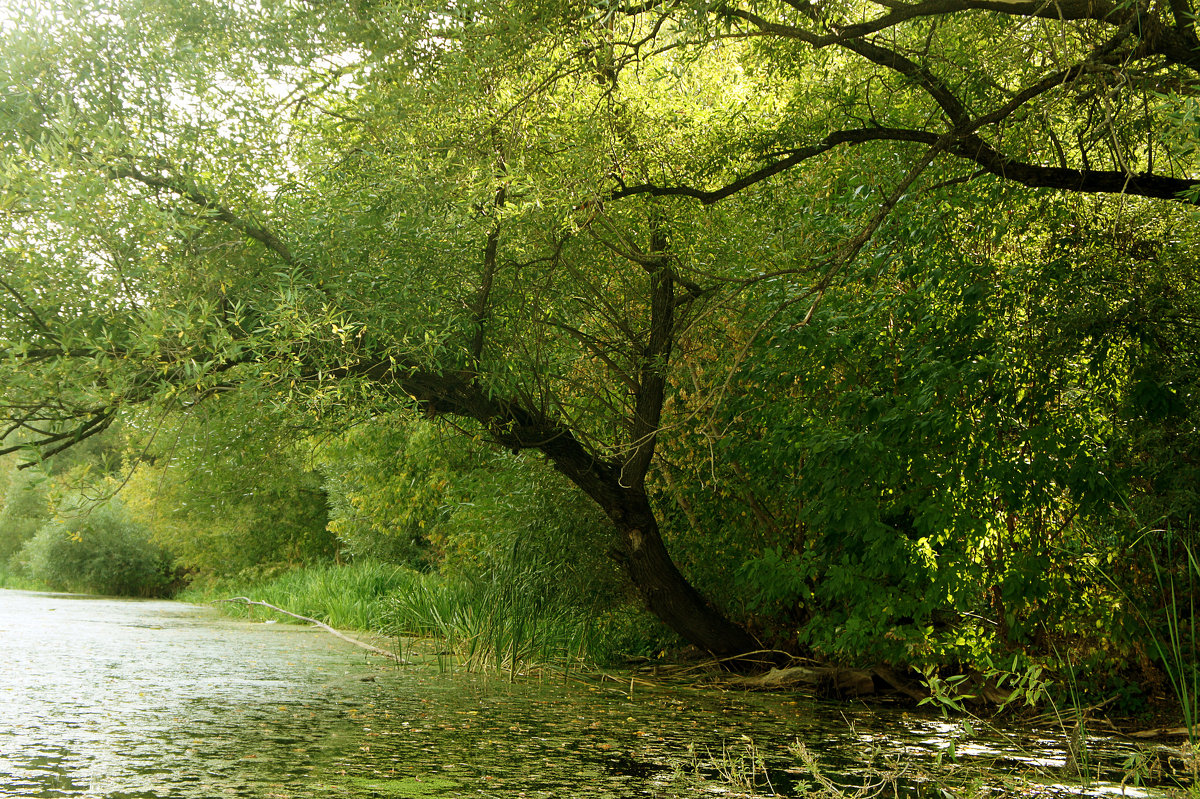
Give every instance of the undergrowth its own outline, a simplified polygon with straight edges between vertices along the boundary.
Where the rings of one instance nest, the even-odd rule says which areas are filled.
[[[624,654],[640,654],[661,645],[662,637],[646,614],[627,609],[595,611],[560,601],[516,574],[494,574],[478,579],[455,578],[372,561],[360,561],[349,564],[310,567],[273,576],[250,576],[194,585],[178,598],[203,603],[242,595],[342,629],[365,631],[402,638],[432,639],[441,655],[439,661],[447,667],[510,674],[545,666],[568,668],[607,663]],[[223,612],[240,617],[280,618],[269,610],[232,603],[220,603]]]

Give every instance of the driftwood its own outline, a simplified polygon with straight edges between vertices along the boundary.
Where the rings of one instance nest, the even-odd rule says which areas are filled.
[[[252,600],[247,597],[235,597],[216,601],[214,602],[239,602],[249,605],[264,607],[281,614],[289,616],[312,624],[345,641],[377,655],[388,658],[402,665],[411,665],[411,662],[389,651],[355,639],[316,619],[296,614],[263,601]]]
[[[1157,728],[1128,733],[1129,737],[1140,738],[1152,738],[1170,736],[1184,736],[1189,735],[1189,729],[1185,726],[1170,728]]]
[[[895,690],[918,702],[922,701],[929,696],[928,691],[913,686],[899,677],[889,668],[882,666],[878,666],[872,669],[872,674],[877,677]]]
[[[874,693],[875,689],[874,681],[870,672],[859,669],[842,669],[831,667],[817,667],[796,666],[787,668],[772,668],[765,674],[735,679],[734,684],[749,688],[772,690],[797,685],[807,685],[815,687],[818,691],[835,696],[859,696]]]

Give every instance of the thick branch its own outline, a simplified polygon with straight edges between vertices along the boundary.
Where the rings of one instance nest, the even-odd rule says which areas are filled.
[[[8,454],[33,446],[40,448],[42,457],[47,458],[66,450],[80,442],[104,431],[110,426],[116,417],[116,408],[106,408],[91,412],[90,416],[68,431],[57,433],[43,433],[40,440],[0,448],[0,456]],[[34,462],[20,463],[18,468],[23,469],[33,466]],[[50,444],[56,445],[45,449]]]
[[[1182,201],[1197,205],[1200,200],[1195,193],[1200,181],[1143,173],[1130,175],[1116,170],[1074,169],[1030,164],[1010,159],[987,147],[969,151],[970,144],[965,143],[953,149],[956,153],[978,163],[991,173],[1006,180],[1010,180],[1032,188],[1052,188],[1081,193],[1118,194]]]
[[[666,266],[664,257],[661,264],[650,274],[651,294],[651,317],[648,343],[644,351],[632,423],[633,451],[627,462],[624,477],[625,484],[641,489],[653,458],[666,391],[667,371],[674,344],[674,280],[671,272]],[[667,243],[659,230],[653,234],[652,249],[658,251],[665,249]]]
[[[483,268],[480,286],[472,308],[474,330],[468,352],[471,360],[471,368],[477,372],[483,351],[491,292],[497,267],[497,255],[500,232],[500,223],[498,218],[487,236],[483,258]],[[494,207],[498,212],[505,203],[506,187],[502,185],[495,194]]]
[[[621,187],[607,195],[610,200],[641,194],[653,196],[681,196],[695,198],[705,205],[713,204],[841,145],[862,143],[870,141],[903,141],[933,144],[940,138],[935,134],[920,130],[878,127],[871,127],[832,132],[820,142],[812,146],[796,149],[758,169],[719,188],[710,190],[687,186],[663,186],[647,183]]]
[[[828,33],[820,33],[795,25],[768,20],[757,14],[739,8],[725,7],[718,10],[719,15],[740,19],[751,24],[763,34],[800,40],[816,48],[838,45],[920,18],[938,17],[971,10],[990,11],[1006,15],[1069,21],[1092,20],[1115,25],[1123,24],[1135,15],[1135,10],[1127,4],[1115,4],[1101,0],[968,0],[925,0],[917,3],[885,3],[891,9],[881,16],[865,22],[846,24],[820,19],[817,6],[806,4],[793,6],[815,22],[823,22],[834,30]]]
[[[1131,175],[1115,170],[1075,169],[1034,164],[1006,157],[977,135],[969,134],[961,141],[947,147],[948,152],[978,164],[987,172],[1032,188],[1051,188],[1083,193],[1108,193],[1185,201],[1195,203],[1197,199],[1186,194],[1200,186],[1200,181],[1147,173]],[[886,128],[875,128],[837,132],[827,137],[821,144],[799,150],[720,188],[710,190],[689,186],[663,186],[649,183],[619,188],[609,196],[614,199],[640,194],[691,197],[706,205],[717,202],[802,163],[809,158],[832,149],[840,144],[852,144],[875,140],[884,140],[934,144],[942,137],[927,131]]]

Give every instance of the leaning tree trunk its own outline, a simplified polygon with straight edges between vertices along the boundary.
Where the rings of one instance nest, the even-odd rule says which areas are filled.
[[[719,657],[734,659],[734,666],[750,666],[752,659],[737,658],[760,649],[758,642],[742,628],[729,620],[694,588],[679,570],[666,549],[655,514],[641,480],[630,486],[624,480],[625,474],[621,464],[603,461],[590,454],[568,433],[543,439],[539,447],[555,467],[594,501],[615,525],[618,541],[611,553],[648,609],[690,644]]]
[[[722,658],[736,658],[762,648],[749,634],[708,603],[681,573],[669,554],[662,539],[658,523],[644,492],[628,489],[616,505],[604,508],[617,527],[621,545],[613,554],[649,610],[691,644]]]

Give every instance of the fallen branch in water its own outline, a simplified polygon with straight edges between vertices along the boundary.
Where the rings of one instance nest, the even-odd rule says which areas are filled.
[[[1172,736],[1184,736],[1189,735],[1189,728],[1184,726],[1172,728],[1157,728],[1128,733],[1129,737],[1140,738],[1148,738]]]
[[[355,639],[316,619],[296,614],[263,601],[252,600],[247,597],[234,597],[228,599],[214,600],[214,603],[235,602],[240,602],[248,605],[261,606],[277,612],[315,625],[343,640],[373,653],[393,660],[401,665],[411,665],[412,662],[402,658],[394,653]]]

